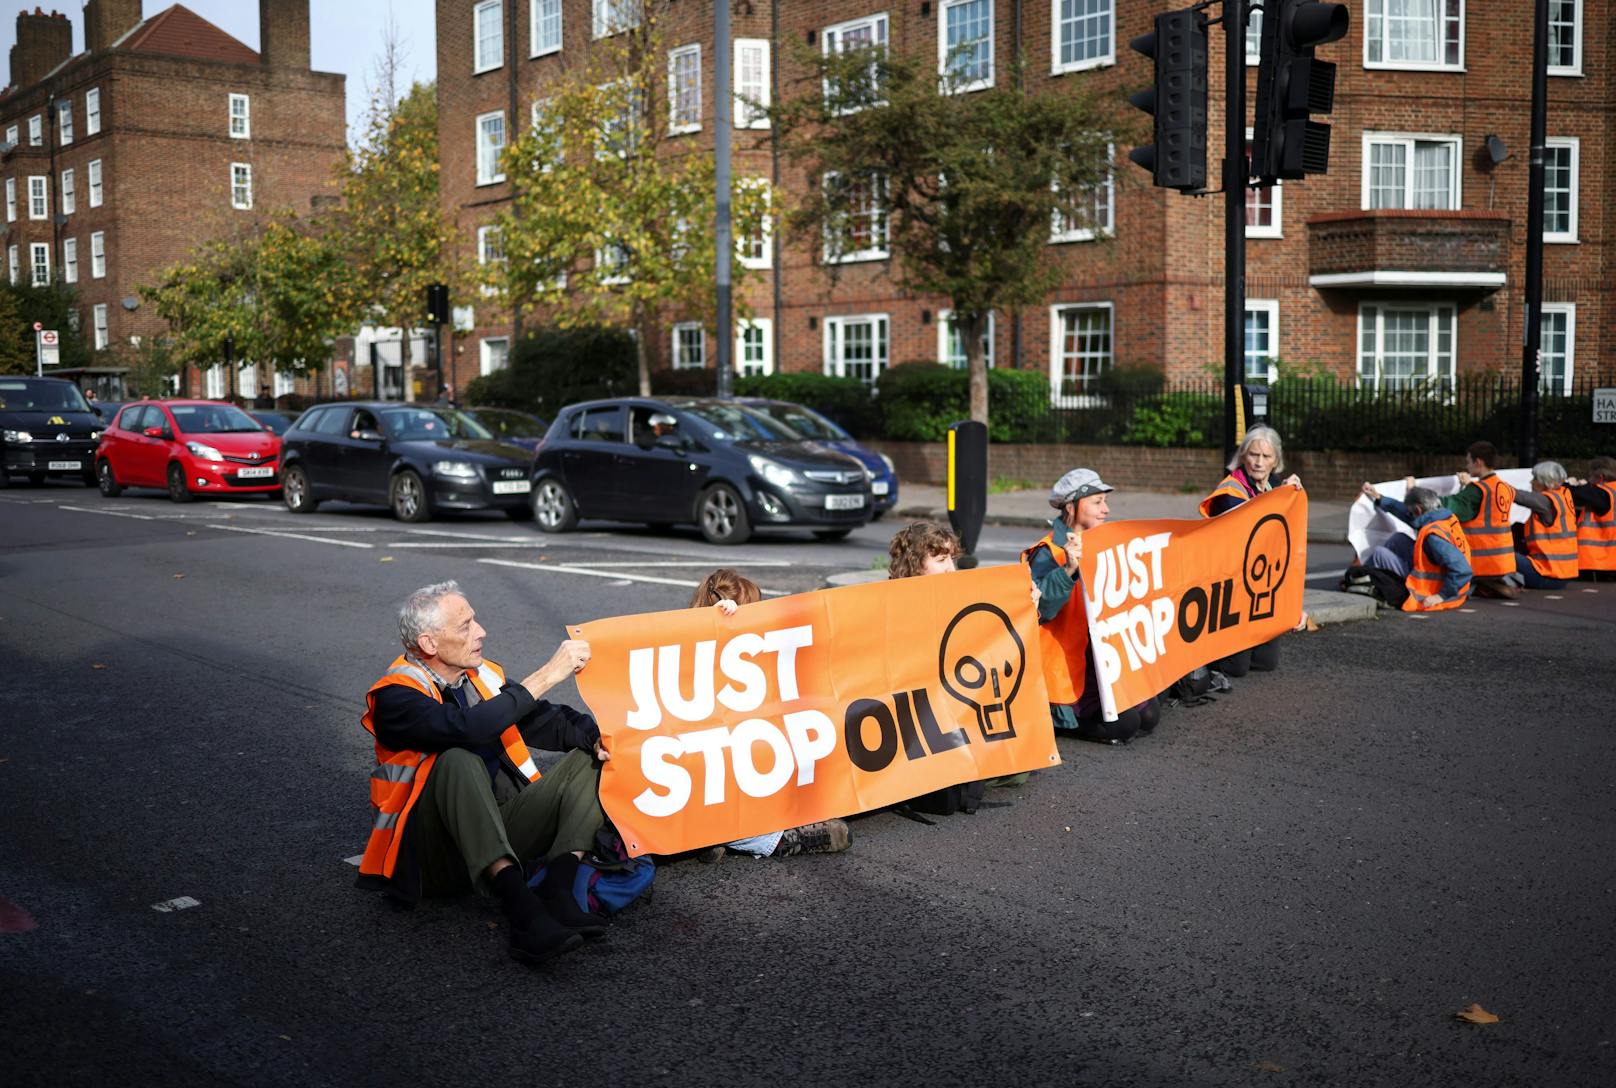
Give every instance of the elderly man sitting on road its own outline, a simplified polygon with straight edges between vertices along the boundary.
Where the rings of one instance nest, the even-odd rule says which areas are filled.
[[[545,961],[605,932],[603,918],[579,910],[571,891],[579,860],[604,820],[598,799],[599,761],[606,759],[593,718],[539,697],[586,666],[591,655],[586,641],[565,640],[547,663],[516,683],[507,682],[502,668],[481,656],[486,633],[456,582],[450,581],[415,590],[399,609],[399,633],[405,651],[370,688],[362,724],[374,736],[377,763],[369,784],[374,823],[360,867],[359,886],[378,888],[411,906],[419,897],[453,894],[473,889],[498,897],[509,925],[511,955],[530,962]],[[540,856],[548,860],[548,875],[537,896],[528,888],[523,864]],[[570,752],[542,778],[528,746]]]
[[[1348,589],[1356,582],[1371,583],[1387,603],[1406,611],[1433,611],[1455,609],[1464,604],[1470,595],[1472,582],[1471,549],[1456,514],[1445,508],[1433,490],[1418,486],[1409,488],[1403,502],[1382,495],[1367,481],[1361,490],[1378,508],[1405,522],[1417,532],[1414,538],[1394,534],[1385,544],[1374,548],[1365,556],[1363,566],[1349,568],[1347,575]]]

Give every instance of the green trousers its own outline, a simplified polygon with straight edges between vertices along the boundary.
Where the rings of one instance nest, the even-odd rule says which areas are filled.
[[[486,868],[503,856],[520,865],[540,857],[551,859],[563,853],[589,850],[604,819],[598,796],[599,766],[589,752],[572,751],[537,781],[519,789],[502,772],[492,785],[483,758],[466,749],[451,749],[440,753],[410,817],[410,832],[421,872],[423,896],[458,895],[474,888],[484,894],[492,894]]]

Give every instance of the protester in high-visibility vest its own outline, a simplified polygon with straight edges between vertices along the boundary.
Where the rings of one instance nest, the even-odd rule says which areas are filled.
[[[1044,536],[1021,554],[1039,593],[1038,610],[1043,666],[1054,726],[1086,739],[1123,744],[1137,734],[1149,734],[1160,721],[1160,700],[1156,697],[1120,712],[1115,722],[1104,722],[1092,653],[1089,646],[1088,624],[1082,591],[1076,586],[1083,532],[1104,523],[1109,517],[1107,494],[1113,491],[1092,469],[1078,468],[1065,473],[1052,488],[1049,503],[1059,513]]]
[[[1410,487],[1403,502],[1381,495],[1370,483],[1363,483],[1362,491],[1379,509],[1407,523],[1417,534],[1411,538],[1399,533],[1368,552],[1361,569],[1383,575],[1373,578],[1374,587],[1390,606],[1408,611],[1428,611],[1457,608],[1467,599],[1471,589],[1472,577],[1468,543],[1455,514],[1443,507],[1438,496],[1430,488]]]
[[[579,909],[571,891],[581,858],[605,819],[598,800],[600,761],[608,758],[592,717],[539,698],[588,664],[589,645],[579,640],[564,641],[548,662],[518,682],[507,682],[503,669],[481,656],[486,633],[456,582],[450,581],[415,590],[399,609],[399,633],[405,651],[367,692],[363,726],[374,736],[377,764],[371,775],[372,832],[360,865],[359,885],[383,890],[402,902],[473,890],[498,897],[509,925],[511,955],[530,962],[544,961],[604,932],[604,919]],[[528,745],[570,752],[542,778]],[[524,864],[539,858],[547,859],[547,877],[536,896],[528,887]]]
[[[1477,596],[1511,598],[1519,596],[1510,519],[1512,506],[1517,502],[1515,489],[1496,475],[1497,453],[1492,442],[1478,441],[1469,446],[1465,455],[1465,470],[1456,475],[1460,486],[1456,494],[1440,498],[1441,505],[1459,518],[1470,547],[1474,576],[1473,590]]]
[[[1616,458],[1601,456],[1591,460],[1587,481],[1570,481],[1569,493],[1578,516],[1577,534],[1579,578],[1583,580],[1616,581]]]
[[[1533,467],[1533,494],[1517,493],[1516,501],[1535,500],[1531,519],[1518,525],[1520,550],[1516,553],[1516,568],[1526,588],[1534,590],[1555,590],[1564,588],[1567,580],[1574,579],[1578,573],[1577,528],[1570,491],[1566,488],[1567,476],[1564,467],[1557,462],[1543,461]]]
[[[1282,440],[1275,429],[1258,424],[1247,431],[1227,466],[1228,473],[1210,495],[1198,505],[1203,518],[1217,516],[1273,489],[1275,479],[1284,469]],[[1213,667],[1231,677],[1243,677],[1250,671],[1271,671],[1277,668],[1279,657],[1279,640],[1275,639],[1216,661]],[[1280,485],[1304,489],[1300,477],[1293,473],[1281,481]]]

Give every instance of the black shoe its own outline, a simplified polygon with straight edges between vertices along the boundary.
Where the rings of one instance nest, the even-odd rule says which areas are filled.
[[[808,853],[831,853],[843,851],[849,848],[851,843],[851,830],[844,820],[834,818],[785,831],[771,856],[780,857]]]
[[[519,928],[511,925],[509,951],[512,958],[531,964],[539,964],[576,949],[583,944],[583,936],[561,926],[543,913],[533,915],[525,927]]]
[[[606,934],[607,920],[603,916],[580,909],[573,894],[573,887],[580,861],[570,853],[564,853],[560,857],[550,860],[547,874],[538,891],[538,897],[551,918],[561,926],[590,940],[598,939]]]

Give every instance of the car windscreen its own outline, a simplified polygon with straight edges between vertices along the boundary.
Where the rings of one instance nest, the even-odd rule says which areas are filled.
[[[291,420],[282,414],[274,412],[255,412],[248,413],[254,420],[267,427],[273,434],[282,435],[291,425]]]
[[[475,420],[500,437],[535,438],[543,437],[549,427],[545,422],[521,412],[512,410],[480,409],[475,412]]]
[[[713,438],[737,441],[796,441],[804,437],[784,423],[749,407],[717,402],[679,403],[679,408],[709,425],[715,432]]]
[[[381,413],[383,431],[390,440],[399,441],[454,439],[474,439],[485,440],[493,438],[491,432],[463,413],[451,410],[415,408],[386,410]]]
[[[91,411],[78,388],[66,382],[50,380],[0,379],[0,411],[53,411],[86,412]]]
[[[262,427],[242,410],[227,404],[193,405],[169,405],[168,407],[180,432],[191,434],[242,433],[262,432]]]
[[[846,440],[850,436],[838,426],[813,410],[800,405],[785,403],[767,403],[747,406],[783,424],[806,438],[831,441]]]

